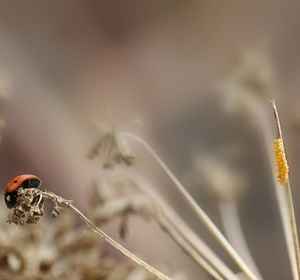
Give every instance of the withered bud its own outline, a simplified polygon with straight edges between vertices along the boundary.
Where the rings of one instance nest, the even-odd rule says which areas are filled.
[[[63,207],[67,207],[71,204],[71,200],[66,200],[61,197],[50,192],[44,192],[36,188],[30,188],[26,189],[20,188],[18,190],[17,200],[8,218],[8,223],[13,223],[19,225],[32,224],[36,224],[40,219],[43,215],[44,200],[46,199],[51,201],[54,205],[51,213],[53,217],[57,217],[60,214]]]
[[[131,178],[126,175],[114,174],[110,174],[98,182],[94,190],[93,198],[96,198],[93,215],[94,220],[99,226],[119,217],[120,222],[119,227],[119,234],[122,239],[126,239],[130,232],[130,227],[129,218],[136,215],[147,221],[155,220],[160,210],[159,205],[150,197],[143,193],[140,183]]]
[[[56,217],[60,215],[61,213],[61,211],[63,208],[57,205],[56,204],[53,208],[52,213],[51,211],[51,216],[54,217]]]
[[[17,201],[8,218],[8,222],[20,225],[30,224],[32,223],[36,224],[40,219],[43,214],[43,207],[44,201],[40,190],[32,188],[27,189],[19,188],[18,193]]]
[[[108,126],[104,125],[96,125],[95,129],[97,137],[96,143],[93,147],[88,155],[88,157],[92,159],[99,156],[102,162],[103,168],[113,168],[117,164],[123,163],[128,166],[133,164],[136,156],[131,150],[124,136],[116,130]]]

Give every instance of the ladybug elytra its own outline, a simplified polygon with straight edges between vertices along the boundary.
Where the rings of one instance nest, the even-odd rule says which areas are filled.
[[[12,208],[16,203],[18,194],[18,189],[21,188],[27,189],[28,188],[38,188],[42,185],[42,180],[36,176],[34,175],[30,175],[24,174],[26,175],[20,175],[14,178],[7,184],[4,196],[5,202],[8,208]]]

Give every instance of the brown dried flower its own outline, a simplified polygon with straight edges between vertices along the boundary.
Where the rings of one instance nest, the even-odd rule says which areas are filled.
[[[104,168],[113,168],[117,164],[123,163],[128,166],[132,165],[135,159],[135,155],[133,153],[130,149],[129,145],[124,137],[121,133],[118,133],[118,130],[111,127],[111,126],[103,124],[95,125],[94,129],[96,133],[96,139],[97,137],[96,143],[90,152],[88,156],[92,159],[96,157],[96,156],[100,156],[102,163]]]
[[[267,101],[274,97],[277,91],[274,83],[272,68],[266,57],[252,50],[245,50],[238,53],[232,60],[223,78],[223,80],[219,88],[219,91],[222,95],[223,104],[226,111],[232,113],[232,112],[246,114],[249,110],[249,104],[251,104],[263,101]]]
[[[96,182],[93,195],[94,207],[93,216],[96,224],[101,225],[116,218],[120,218],[119,233],[120,237],[125,239],[129,231],[129,217],[135,215],[142,217],[146,222],[156,218],[159,211],[161,210],[158,204],[151,198],[141,191],[143,190],[136,181],[125,174],[115,173],[110,173],[100,179]]]
[[[102,275],[104,280],[110,275],[114,269],[114,262],[101,256],[100,244],[98,238],[91,232],[87,231],[82,228],[77,226],[75,221],[70,215],[64,214],[60,218],[51,223],[45,219],[34,225],[27,224],[22,227],[11,225],[5,225],[1,226],[0,235],[0,279],[6,280],[11,279],[23,279],[27,280],[44,279],[97,279],[96,274]],[[12,214],[12,222],[16,222],[20,224],[36,222],[35,217],[41,217],[38,215],[26,213],[25,200],[32,201],[33,194],[29,192],[21,199],[18,207],[22,215],[16,214],[17,211]],[[82,275],[90,274],[95,274],[95,278],[86,278]],[[1,213],[6,213],[5,206],[1,203]],[[34,209],[39,204],[36,202],[29,212]],[[31,217],[26,220],[24,217]]]
[[[53,193],[39,190],[34,188],[24,189],[18,189],[18,195],[16,203],[10,214],[8,221],[17,225],[36,224],[40,219],[43,214],[43,210],[44,200],[48,200],[53,203],[52,217],[60,215],[62,209],[68,207],[75,213],[96,233],[103,239],[130,259],[159,279],[166,280],[169,278],[136,256],[98,228],[72,204],[72,201],[63,198]],[[82,250],[95,247],[94,236],[90,239],[86,234],[81,233],[80,237],[74,232],[69,232],[68,238],[62,239],[61,231],[53,235],[58,238],[57,243],[58,248],[64,251],[59,254],[52,253],[49,258],[43,259],[43,262],[39,264],[39,272],[44,272],[47,276],[55,262],[56,258],[60,258],[69,252],[74,252],[78,248]],[[96,254],[96,257],[99,258],[99,252],[88,252],[87,256],[83,250],[80,255],[74,255],[75,262],[71,264],[77,268],[68,268],[67,273],[61,277],[62,267],[65,269],[64,259],[60,259],[56,266],[56,270],[52,273],[58,273],[55,277],[45,277],[45,279],[96,279],[100,278],[92,275],[88,269],[79,273],[76,263],[82,262],[85,264],[84,268],[91,266],[91,254]],[[72,269],[80,274],[75,277],[68,274],[73,275]],[[123,278],[110,277],[110,274],[107,279],[125,279]],[[28,279],[36,279],[32,274]],[[48,257],[51,250],[49,252],[44,251]],[[61,240],[65,240],[63,244],[60,243]],[[130,269],[131,271],[132,264],[129,265]],[[111,273],[115,273],[113,270]]]
[[[43,198],[39,189],[32,189],[24,190],[23,188],[19,188],[18,193],[18,198],[14,207],[12,210],[8,219],[8,222],[20,225],[30,224],[33,223],[35,224],[39,221],[41,216],[43,216]]]
[[[187,180],[191,181],[197,184],[206,188],[209,193],[221,201],[229,201],[238,199],[245,191],[247,186],[247,181],[245,177],[241,172],[241,170],[239,170],[223,158],[217,156],[209,155],[202,154],[202,155],[194,159],[193,168],[187,175]]]

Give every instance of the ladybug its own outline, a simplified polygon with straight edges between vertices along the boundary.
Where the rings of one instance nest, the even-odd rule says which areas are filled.
[[[4,195],[4,199],[6,204],[8,208],[12,208],[16,204],[18,192],[18,189],[21,188],[27,189],[28,188],[39,188],[42,184],[42,180],[36,176],[34,175],[30,175],[24,174],[26,175],[20,175],[14,178],[7,184],[6,189]]]

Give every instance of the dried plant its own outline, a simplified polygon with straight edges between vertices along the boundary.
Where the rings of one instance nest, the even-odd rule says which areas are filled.
[[[105,233],[93,224],[86,216],[82,214],[80,210],[74,206],[70,200],[67,200],[53,193],[39,190],[39,189],[32,188],[26,189],[20,188],[18,191],[18,196],[17,201],[10,214],[8,221],[15,224],[22,225],[28,224],[37,223],[43,215],[43,211],[44,201],[48,200],[53,203],[52,217],[58,216],[63,208],[69,208],[75,213],[97,234],[104,240],[107,242],[138,265],[142,267],[159,279],[165,280],[170,278],[165,275],[159,271],[155,269],[118,243]]]
[[[190,207],[210,232],[212,235],[220,244],[224,249],[236,263],[249,279],[257,279],[256,277],[248,266],[224,236],[218,228],[212,221],[206,213],[198,204],[185,188],[185,187],[172,172],[163,161],[155,151],[141,138],[131,133],[123,132],[122,135],[127,138],[138,143],[147,150],[171,180],[177,188],[189,205]]]
[[[226,235],[231,243],[251,268],[255,274],[259,279],[263,279],[253,258],[244,236],[238,211],[238,205],[239,199],[245,192],[247,188],[247,180],[241,171],[224,159],[224,155],[210,155],[202,153],[195,157],[193,167],[186,176],[189,182],[193,182],[200,186],[205,187],[205,189],[214,199],[217,202],[221,219]],[[219,154],[224,154],[227,149],[223,149]]]
[[[288,210],[288,215],[292,232],[291,237],[293,241],[293,245],[294,253],[297,265],[298,273],[298,279],[300,276],[300,256],[298,236],[297,229],[296,220],[294,210],[291,187],[289,180],[289,168],[287,163],[285,151],[283,141],[281,128],[280,121],[275,100],[271,101],[273,108],[274,114],[276,122],[277,134],[275,141],[274,150],[275,154],[275,158],[277,166],[277,176],[279,183],[283,186],[285,193]]]
[[[121,238],[125,239],[129,233],[129,218],[133,215],[137,215],[141,217],[146,221],[150,221],[156,216],[158,211],[160,211],[159,206],[148,196],[138,191],[135,187],[137,187],[134,181],[125,176],[113,176],[113,175],[106,179],[110,181],[103,185],[103,181],[95,187],[95,193],[93,193],[94,201],[94,206],[93,217],[96,224],[101,225],[106,223],[116,218],[116,217],[120,218],[119,234]],[[109,196],[108,192],[102,191],[106,186],[109,186]],[[119,182],[122,188],[123,189],[118,188]],[[123,180],[118,182],[118,179]]]
[[[34,188],[19,188],[16,202],[8,216],[8,222],[22,227],[9,226],[0,232],[0,279],[99,279],[118,280],[187,279],[184,274],[175,274],[169,277],[132,253],[100,229],[102,225],[116,218],[120,218],[119,234],[124,240],[129,232],[129,223],[131,215],[138,215],[148,222],[154,222],[197,264],[205,270],[210,277],[220,280],[224,279],[235,280],[243,278],[252,280],[263,279],[248,248],[239,219],[237,204],[240,196],[245,190],[245,177],[232,166],[210,155],[196,160],[194,170],[201,179],[200,184],[206,184],[217,199],[223,224],[227,238],[222,233],[166,164],[147,142],[135,134],[104,124],[98,124],[95,129],[97,140],[89,155],[90,159],[100,156],[102,168],[101,179],[95,186],[93,197],[93,209],[90,220],[69,200],[65,199],[54,193]],[[150,154],[170,179],[199,219],[241,270],[237,273],[233,272],[188,225],[180,219],[165,201],[135,180],[120,173],[117,167],[120,163],[130,166],[134,163],[135,156],[129,147],[129,141],[139,144]],[[272,136],[272,129],[261,101],[269,98],[274,91],[272,76],[265,65],[252,54],[240,56],[228,74],[227,81],[223,86],[224,92],[230,95],[231,111],[233,102],[241,102],[261,119],[266,142],[269,150]],[[294,279],[299,280],[300,270],[300,262],[299,243],[287,162],[276,104],[272,101],[276,121],[277,135],[275,142],[275,158],[269,154],[272,166],[276,163],[278,169],[273,171],[278,178],[274,183],[281,213]],[[126,261],[116,264],[111,258],[101,256],[101,247],[97,235],[133,262]],[[62,213],[64,209],[69,209],[84,221],[91,231],[85,231],[83,227],[78,227],[73,216]],[[52,217],[62,216],[51,224],[43,218],[46,204],[50,204]],[[116,172],[108,170],[113,168]]]
[[[248,181],[245,175],[242,171],[235,166],[225,159],[224,152],[220,151],[216,153],[199,153],[194,157],[191,170],[188,171],[185,177],[188,182],[193,183],[205,188],[206,191],[217,201],[237,201],[240,197],[244,195],[247,190],[248,185]]]
[[[165,232],[175,241],[184,252],[188,255],[210,275],[215,279],[237,279],[234,273],[228,269],[224,263],[215,255],[195,233],[175,215],[172,209],[167,206],[166,202],[158,199],[154,192],[148,195],[145,191],[151,189],[147,184],[138,182],[137,178],[132,178],[125,174],[117,172],[107,174],[99,180],[95,186],[95,191],[93,194],[93,199],[95,206],[94,215],[95,223],[100,225],[105,222],[117,217],[120,218],[120,235],[123,236],[124,221],[126,223],[125,228],[128,229],[129,216],[133,215],[137,215],[141,217],[146,221],[155,221],[161,228]]]
[[[219,90],[222,94],[223,105],[227,112],[234,113],[232,112],[245,114],[254,109],[251,103],[257,103],[256,105],[263,103],[260,101],[268,101],[276,96],[277,90],[274,82],[272,70],[269,62],[266,57],[252,50],[248,49],[239,52],[233,57],[226,69],[222,81],[219,85]]]
[[[232,210],[228,211],[229,207],[221,207],[221,214],[228,213],[222,216],[227,234],[230,238],[233,244],[239,244],[234,247],[242,249],[243,255],[247,260],[247,264],[243,261],[230,244],[205,213],[193,199],[185,188],[153,149],[141,138],[131,133],[125,132],[119,134],[143,146],[149,152],[170,178],[195,212],[199,218],[203,221],[212,234],[223,246],[229,254],[236,262],[244,273],[245,277],[249,279],[262,279],[253,259],[246,244],[237,213],[236,206],[230,208]],[[231,172],[228,168],[223,171],[221,165],[218,172],[223,176],[207,176],[210,180],[211,185],[215,188],[215,193],[218,193],[222,201],[230,201],[234,205],[233,201],[235,201],[237,192],[234,188],[239,185],[243,185],[243,181],[241,177],[237,179],[235,185],[233,179],[236,176],[229,176],[237,172]],[[127,224],[128,213],[143,213],[141,210],[141,205],[136,203],[133,198],[121,198],[115,205],[115,198],[107,206],[107,201],[100,211],[100,221],[106,216],[111,217],[121,213]],[[288,200],[289,214],[291,222],[289,228],[293,234],[289,236],[289,230],[286,230],[286,236],[288,241],[291,237],[294,241],[293,247],[295,252],[294,256],[297,260],[298,241],[294,222],[293,209],[290,196]],[[288,170],[284,154],[278,153],[283,150],[283,146],[277,146],[277,154],[277,162],[281,161],[279,164],[279,169],[282,173],[278,173],[279,179],[279,183],[283,182],[288,173]],[[221,184],[227,183],[234,185],[230,188],[226,189],[222,192],[216,177],[221,177]],[[180,246],[184,248],[193,259],[193,254],[190,250],[186,250],[188,246],[180,244]],[[208,271],[214,278],[218,279],[218,275],[213,273],[216,271]],[[253,89],[252,82],[250,87],[248,82],[244,83],[250,88],[250,96]],[[214,175],[218,165],[214,161],[213,165]],[[261,90],[260,94],[269,87],[257,87]],[[229,224],[237,229],[234,231],[228,229]],[[227,216],[234,217],[234,221],[226,219]],[[284,217],[284,225],[286,226],[287,217]],[[249,264],[255,273],[248,268]],[[282,138],[280,138],[280,144],[282,144]],[[140,197],[137,201],[143,201]],[[212,170],[212,168],[207,168],[207,170]],[[255,79],[251,80],[254,84]],[[281,215],[284,216],[284,210]],[[151,206],[150,209],[155,208]]]
[[[118,131],[118,130],[110,125],[105,124],[101,123],[94,126],[94,130],[97,138],[96,143],[90,152],[88,156],[92,159],[99,155],[100,155],[101,160],[104,168],[112,168],[116,164],[123,163],[128,166],[132,165],[136,156],[131,152],[131,151],[129,146],[127,142],[124,138]]]
[[[117,217],[121,217],[120,234],[124,239],[128,233],[128,223],[130,215],[138,215],[147,221],[155,221],[179,246],[189,256],[211,276],[215,279],[237,279],[241,277],[230,270],[190,228],[174,215],[165,210],[166,206],[165,202],[157,201],[144,192],[144,188],[130,178],[121,177],[117,181],[115,176],[106,176],[102,174],[101,183],[95,188],[93,220],[98,226]],[[160,279],[169,279],[169,278],[143,261],[114,240],[101,230],[75,207],[72,202],[53,193],[32,188],[27,189],[19,188],[17,202],[10,213],[8,222],[20,225],[37,224],[44,215],[44,206],[47,201],[53,204],[52,213],[53,218],[59,216],[64,208],[69,208],[75,213],[95,232],[102,238],[138,265],[148,271],[152,275]],[[224,247],[241,268],[242,275],[248,279],[262,279],[250,255],[243,254],[248,251],[242,232],[228,230],[228,226],[240,227],[238,215],[234,216],[231,211],[229,216],[237,218],[234,223],[223,217],[224,224],[226,232],[233,245],[228,242],[204,212],[187,192],[184,187],[150,146],[139,137],[129,133],[121,132],[121,136],[135,141],[142,145],[154,158],[179,189],[192,208],[216,238]],[[234,204],[240,194],[239,186],[244,184],[244,177],[236,176],[233,168],[223,165],[211,158],[207,158],[204,162],[197,162],[197,168],[201,169],[202,175],[218,197],[219,201]],[[276,106],[273,101],[278,134],[275,144],[279,183],[284,185],[286,192],[286,198],[289,208],[289,217],[291,224],[295,258],[299,257],[298,239],[297,234],[290,187],[288,181],[288,171]],[[127,263],[114,269],[110,266],[104,268],[99,264],[101,257],[98,252],[95,256],[94,270],[86,267],[93,264],[82,263],[81,278],[83,274],[86,279],[94,279],[103,272],[105,279],[148,279],[149,275]],[[37,269],[28,269],[27,258],[16,247],[4,245],[2,251],[2,264],[5,268],[3,279],[10,279],[10,273],[18,272],[21,279],[36,279]],[[33,266],[39,267],[38,273],[45,273],[44,279],[58,279],[69,278],[72,273],[65,267],[70,267],[60,259],[58,263],[55,259],[62,254],[60,250],[50,250],[45,258],[39,258],[40,263]],[[89,247],[88,242],[94,245],[96,241],[85,237],[83,241],[83,247]],[[232,247],[240,248],[245,247],[240,252],[247,261],[247,265]],[[233,239],[234,235],[244,242],[243,246],[235,246],[237,241]],[[212,164],[219,175],[214,177],[209,172]],[[114,164],[123,162],[111,157]],[[72,251],[74,244],[63,248]],[[226,193],[221,189],[220,184],[225,184]],[[100,147],[98,152],[102,152],[103,146]],[[221,213],[227,213],[223,210],[221,206]],[[92,251],[87,254],[94,254]],[[55,236],[60,234],[55,232]],[[74,240],[78,241],[74,235]]]
[[[11,279],[23,279],[27,280],[42,279],[102,279],[135,279],[136,275],[140,275],[140,280],[151,280],[155,279],[150,274],[126,261],[122,262],[117,262],[107,256],[102,256],[101,244],[95,234],[78,225],[73,215],[64,211],[59,218],[51,222],[46,218],[42,219],[38,224],[32,225],[28,224],[21,227],[12,225],[2,226],[0,233],[0,279],[6,280]],[[6,210],[1,202],[1,219],[5,219]]]
[[[281,221],[287,246],[293,277],[294,280],[299,280],[298,265],[294,252],[293,231],[290,221],[288,205],[285,192],[278,180],[278,176],[274,162],[273,137],[273,127],[270,121],[268,111],[266,107],[269,100],[273,99],[278,92],[274,80],[270,65],[264,56],[260,55],[255,52],[248,50],[237,56],[238,57],[230,68],[224,80],[219,89],[223,97],[224,104],[227,112],[240,114],[243,115],[247,114],[253,117],[247,119],[255,122],[259,126],[263,136],[271,167],[274,188],[277,200],[277,204],[280,212]],[[248,80],[252,80],[252,84],[262,84],[261,86],[249,87],[249,83],[244,83]],[[244,76],[243,80],[240,76]]]

